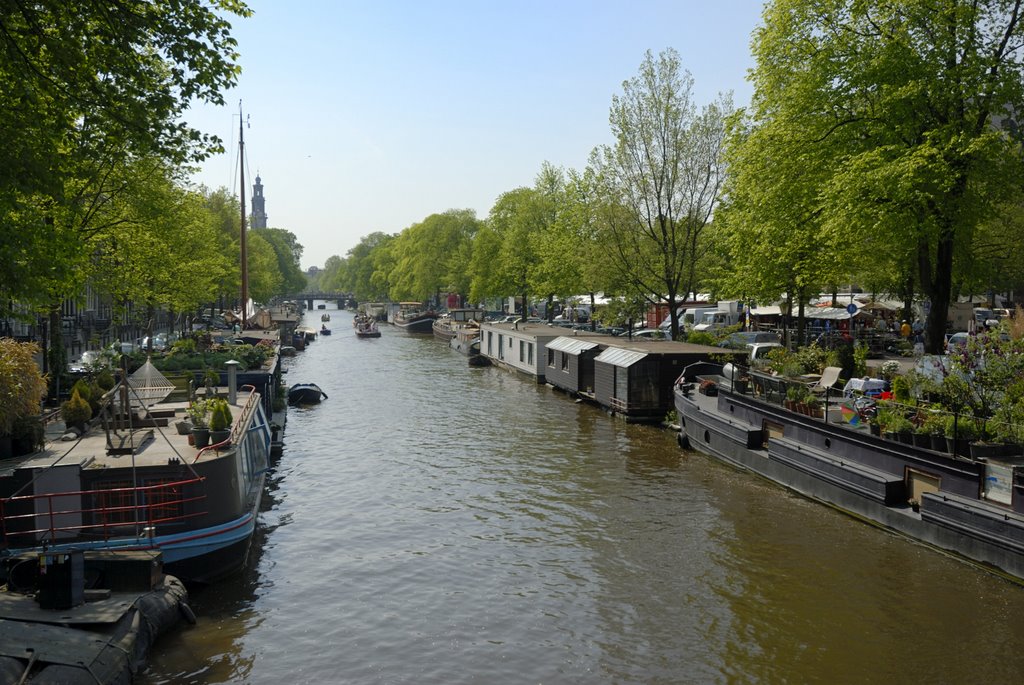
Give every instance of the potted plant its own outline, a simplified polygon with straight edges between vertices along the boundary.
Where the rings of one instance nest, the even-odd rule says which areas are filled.
[[[84,433],[86,428],[86,424],[92,416],[92,410],[88,402],[77,389],[72,391],[71,397],[61,405],[61,414],[66,426],[76,428],[80,433]]]
[[[210,437],[209,430],[209,423],[210,401],[206,399],[196,399],[188,406],[187,413],[192,426],[193,441],[196,448],[201,449],[205,447],[209,444]]]
[[[947,442],[947,450],[955,456],[967,456],[969,449],[969,442],[976,438],[977,432],[974,420],[970,417],[951,414],[946,419],[945,431]]]
[[[786,396],[784,402],[785,408],[786,408],[792,411],[798,411],[798,404],[802,402],[803,394],[803,387],[796,385],[791,385],[786,391]]]
[[[897,411],[889,427],[890,431],[896,434],[898,441],[904,444],[913,444],[913,433],[914,427],[912,422],[907,418]]]
[[[816,418],[823,418],[824,414],[821,400],[811,392],[806,392],[804,403],[807,410],[807,415]]]
[[[930,441],[930,449],[939,452],[945,452],[947,447],[945,431],[946,417],[938,408],[929,410],[924,420],[923,424],[927,429]]]
[[[20,343],[8,338],[0,338],[0,456],[9,456],[11,451],[12,435],[15,423],[20,419],[40,415],[40,403],[47,390],[46,380],[34,358],[40,350],[36,343]]]
[[[920,447],[926,449],[931,449],[931,430],[925,421],[920,421],[914,429],[912,441],[915,447]]]
[[[217,398],[212,401],[209,426],[210,430],[210,439],[211,443],[217,445],[226,442],[230,436],[230,427],[232,422],[232,418],[229,405],[225,399],[221,398]]]

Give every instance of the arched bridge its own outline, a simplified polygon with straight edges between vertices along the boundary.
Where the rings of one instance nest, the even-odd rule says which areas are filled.
[[[316,300],[327,301],[336,301],[338,309],[343,309],[350,303],[354,304],[354,299],[351,293],[331,291],[308,291],[291,296],[286,299],[292,299],[298,301],[304,301],[307,309],[312,310]]]

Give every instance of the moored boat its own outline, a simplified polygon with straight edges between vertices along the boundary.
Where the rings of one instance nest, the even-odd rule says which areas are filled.
[[[478,336],[479,321],[483,320],[486,310],[475,308],[458,308],[451,309],[434,320],[432,327],[433,332],[436,337],[446,340],[451,340],[460,329],[468,327],[476,329]]]
[[[403,302],[394,316],[393,324],[403,330],[410,333],[432,333],[433,324],[438,315],[432,310],[423,308],[422,304],[418,302]]]
[[[67,550],[97,551],[142,550],[161,551],[166,571],[188,582],[212,582],[242,567],[255,527],[270,450],[271,428],[258,392],[229,388],[226,404],[231,417],[230,432],[217,444],[196,448],[188,431],[167,430],[168,423],[186,418],[188,402],[149,403],[139,399],[139,389],[129,383],[122,394],[120,384],[104,395],[101,406],[103,429],[90,428],[74,442],[52,442],[40,451],[6,462],[0,476],[0,513],[3,535],[0,557]]]
[[[288,391],[288,404],[292,405],[309,404],[315,404],[327,398],[327,394],[317,385],[312,383],[307,383],[303,384],[296,384],[290,387]]]
[[[951,553],[1024,583],[1024,473],[1019,472],[1023,457],[981,460],[875,436],[864,426],[850,410],[850,402],[825,394],[825,405],[819,417],[782,407],[789,389],[782,378],[745,370],[733,379],[718,365],[703,364],[686,367],[675,387],[675,402],[680,424],[679,443],[742,469],[754,472],[799,493],[907,537]]]

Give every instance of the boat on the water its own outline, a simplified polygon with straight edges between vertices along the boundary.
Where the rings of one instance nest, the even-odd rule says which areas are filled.
[[[379,338],[381,335],[377,322],[371,317],[363,315],[359,315],[354,319],[353,323],[355,334],[358,338]]]
[[[856,399],[824,387],[824,408],[801,413],[783,405],[797,406],[786,395],[794,382],[749,369],[730,369],[730,365],[695,364],[685,368],[673,391],[680,425],[679,444],[769,479],[799,493],[892,531],[1024,582],[1024,456],[993,457],[982,459],[966,456],[953,440],[951,451],[931,442],[926,446],[873,434],[861,419]]]
[[[393,322],[395,326],[409,333],[432,333],[433,324],[438,315],[433,310],[426,308],[419,302],[402,302],[394,316]]]
[[[465,355],[479,354],[480,329],[479,324],[474,321],[455,330],[449,339],[449,346],[454,350]]]
[[[323,313],[321,317],[321,321],[324,322],[329,322],[331,319],[330,315],[326,313]]]
[[[297,384],[290,387],[288,391],[288,404],[292,405],[311,404],[319,403],[323,399],[327,399],[327,395],[318,385],[311,383]]]
[[[459,330],[468,327],[476,329],[477,336],[479,332],[479,322],[483,320],[486,311],[478,308],[458,308],[449,310],[434,320],[432,329],[435,336],[444,340],[451,340]]]
[[[73,550],[89,553],[128,550],[161,552],[166,571],[188,582],[211,583],[243,566],[255,527],[270,452],[271,426],[259,394],[252,389],[229,388],[225,402],[232,419],[229,430],[214,444],[198,448],[187,426],[188,401],[164,402],[174,387],[150,367],[146,383],[137,382],[138,372],[102,396],[99,421],[75,439],[78,429],[68,435],[72,440],[50,442],[40,451],[5,461],[0,472],[0,524],[2,532],[0,559]]]
[[[331,335],[331,329],[327,328],[325,324],[321,327],[319,334],[322,335]]]

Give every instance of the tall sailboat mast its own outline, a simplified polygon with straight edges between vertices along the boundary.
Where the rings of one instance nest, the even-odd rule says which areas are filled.
[[[241,295],[241,314],[242,322],[241,326],[244,331],[247,327],[248,288],[247,253],[246,224],[245,177],[244,131],[241,100],[239,104],[240,114],[240,129],[239,142],[240,158],[239,162],[240,174],[241,221],[240,240]]]

